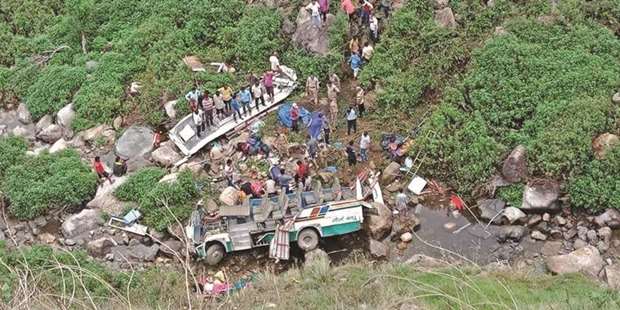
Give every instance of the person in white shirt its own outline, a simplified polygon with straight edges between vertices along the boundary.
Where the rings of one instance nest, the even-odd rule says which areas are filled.
[[[234,186],[233,177],[234,169],[233,164],[231,159],[227,159],[226,163],[223,170],[224,175],[227,181],[227,186]]]
[[[357,114],[356,110],[352,107],[350,107],[346,114],[347,122],[347,135],[350,135],[352,130],[354,132],[352,133],[356,133],[357,125],[356,127]]]
[[[315,0],[308,4],[305,8],[311,12],[311,16],[312,22],[315,27],[320,28],[321,24],[320,9],[320,5],[317,0]]]
[[[265,183],[265,190],[269,198],[277,195],[277,186],[276,181],[272,179],[268,179]]]
[[[274,52],[270,58],[269,59],[271,67],[271,70],[276,72],[280,72],[280,65],[277,52]]]
[[[258,111],[259,109],[259,104],[261,104],[266,107],[264,98],[263,97],[263,90],[261,86],[259,81],[257,80],[253,86],[252,84],[251,91],[252,95],[255,102],[256,108]]]
[[[366,42],[363,49],[362,50],[362,56],[365,62],[371,61],[370,60],[374,52],[374,49],[372,45],[371,46],[369,42]]]
[[[202,137],[201,133],[205,130],[204,121],[203,122],[204,113],[202,109],[196,109],[192,114],[193,121],[196,127],[197,135],[199,138]]]
[[[370,30],[373,41],[373,42],[377,42],[378,38],[379,26],[378,20],[375,15],[371,15],[369,25]]]
[[[369,135],[367,131],[365,131],[362,135],[360,139],[360,156],[362,161],[367,161],[368,159],[368,150],[370,146],[371,140]]]

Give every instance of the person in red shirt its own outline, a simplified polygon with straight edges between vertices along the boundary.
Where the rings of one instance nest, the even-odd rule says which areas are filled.
[[[309,169],[306,163],[305,163],[298,159],[297,164],[296,173],[294,177],[297,184],[301,183],[302,185],[305,184],[306,179],[309,173]],[[302,188],[304,187],[303,185]]]
[[[161,141],[162,132],[161,131],[157,131],[154,135],[153,142],[153,147],[155,148],[159,148]]]
[[[290,112],[290,117],[292,121],[292,130],[295,132],[299,131],[298,130],[298,121],[300,116],[300,112],[298,107],[296,103],[293,103]]]
[[[270,70],[270,71],[265,72],[263,76],[263,84],[266,90],[267,95],[269,96],[269,99],[273,104],[274,100],[274,88],[273,84],[274,72]]]
[[[100,178],[106,178],[112,185],[113,181],[110,177],[108,173],[106,172],[102,162],[101,161],[99,156],[96,156],[93,164],[95,171],[99,177]]]

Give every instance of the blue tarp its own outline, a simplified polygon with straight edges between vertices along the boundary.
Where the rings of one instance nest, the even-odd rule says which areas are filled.
[[[279,107],[278,112],[278,116],[280,123],[284,126],[288,128],[292,128],[292,121],[290,117],[290,111],[292,104],[291,102],[286,102]],[[309,111],[302,107],[300,107],[300,117],[304,125],[308,124],[311,120],[311,116]],[[299,125],[301,129],[301,124],[299,124]]]

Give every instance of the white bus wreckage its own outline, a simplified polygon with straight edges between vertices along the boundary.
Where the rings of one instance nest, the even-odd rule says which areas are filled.
[[[274,109],[277,105],[283,101],[293,92],[297,85],[297,76],[295,71],[285,66],[280,66],[281,72],[275,77],[273,82],[274,88],[274,96],[273,100],[265,100],[265,106],[260,106],[260,108],[251,110],[248,117],[237,123],[231,115],[223,119],[216,126],[207,129],[205,134],[201,137],[197,136],[195,126],[193,122],[191,113],[178,122],[176,126],[171,129],[169,133],[169,137],[186,157],[176,165],[177,166],[188,160],[193,155],[210,143],[227,134],[232,131],[237,131],[246,127],[260,116]]]

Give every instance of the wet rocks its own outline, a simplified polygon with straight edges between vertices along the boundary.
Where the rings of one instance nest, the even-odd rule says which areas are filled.
[[[603,213],[595,217],[594,218],[594,223],[600,227],[608,226],[613,229],[615,229],[620,228],[620,211],[613,209],[609,208],[611,209],[608,209]]]
[[[174,143],[170,140],[160,144],[162,145],[151,153],[151,160],[165,167],[169,167],[173,165],[182,159],[181,155],[177,152]]]
[[[21,103],[18,105],[17,112],[17,119],[23,124],[28,124],[32,123],[32,117],[25,103]]]
[[[376,258],[384,258],[388,257],[389,253],[389,247],[382,242],[374,240],[375,239],[370,239],[369,242],[369,250],[371,255]]]
[[[103,237],[98,239],[91,241],[86,244],[86,248],[88,252],[91,256],[102,258],[103,257],[110,252],[111,248],[117,244],[113,239],[107,237]]]
[[[105,182],[100,186],[97,189],[96,195],[91,201],[87,203],[87,207],[94,209],[98,209],[103,211],[108,214],[118,215],[122,212],[126,205],[114,196],[114,191],[119,187],[126,182],[129,176],[126,175],[121,177],[115,178],[114,183]]]
[[[480,211],[480,218],[487,221],[493,221],[493,223],[499,223],[502,217],[497,214],[503,212],[505,206],[505,202],[500,199],[485,199],[483,200],[479,200],[477,204]]]
[[[525,187],[521,209],[525,211],[540,211],[557,210],[560,206],[558,202],[560,191],[560,187],[558,183],[552,180],[536,180],[528,183]]]
[[[502,169],[502,174],[506,180],[512,183],[516,183],[522,181],[527,175],[527,152],[525,146],[521,145],[517,145],[506,159],[503,164]]]
[[[55,142],[61,138],[63,134],[63,130],[61,126],[54,124],[52,124],[44,128],[39,132],[37,133],[36,137],[42,140],[43,141],[51,144]]]
[[[62,232],[65,238],[75,238],[90,231],[94,230],[103,224],[103,219],[100,211],[92,209],[83,209],[80,213],[74,214],[70,216],[66,219],[62,225]]]
[[[446,7],[446,8],[435,10],[434,15],[436,24],[440,27],[445,28],[455,28],[457,25],[454,14],[451,8],[450,7]]]
[[[506,207],[503,212],[502,216],[507,219],[510,224],[512,224],[516,222],[521,222],[525,220],[526,216],[526,214],[518,208],[514,207]]]
[[[373,203],[373,206],[377,212],[376,214],[370,214],[364,222],[365,229],[369,233],[371,237],[377,240],[380,240],[384,238],[391,232],[393,223],[391,210],[383,204],[377,203]]]
[[[552,256],[545,259],[547,267],[553,274],[560,274],[581,272],[593,278],[597,278],[604,265],[604,262],[600,255],[599,250],[591,246],[587,246],[574,251],[568,254]]]
[[[606,282],[611,289],[620,290],[620,264],[614,264],[612,265],[606,266],[604,270]]]
[[[499,242],[505,242],[509,240],[516,241],[520,241],[526,232],[526,228],[522,226],[512,225],[507,225],[501,227],[498,233],[497,238]]]

